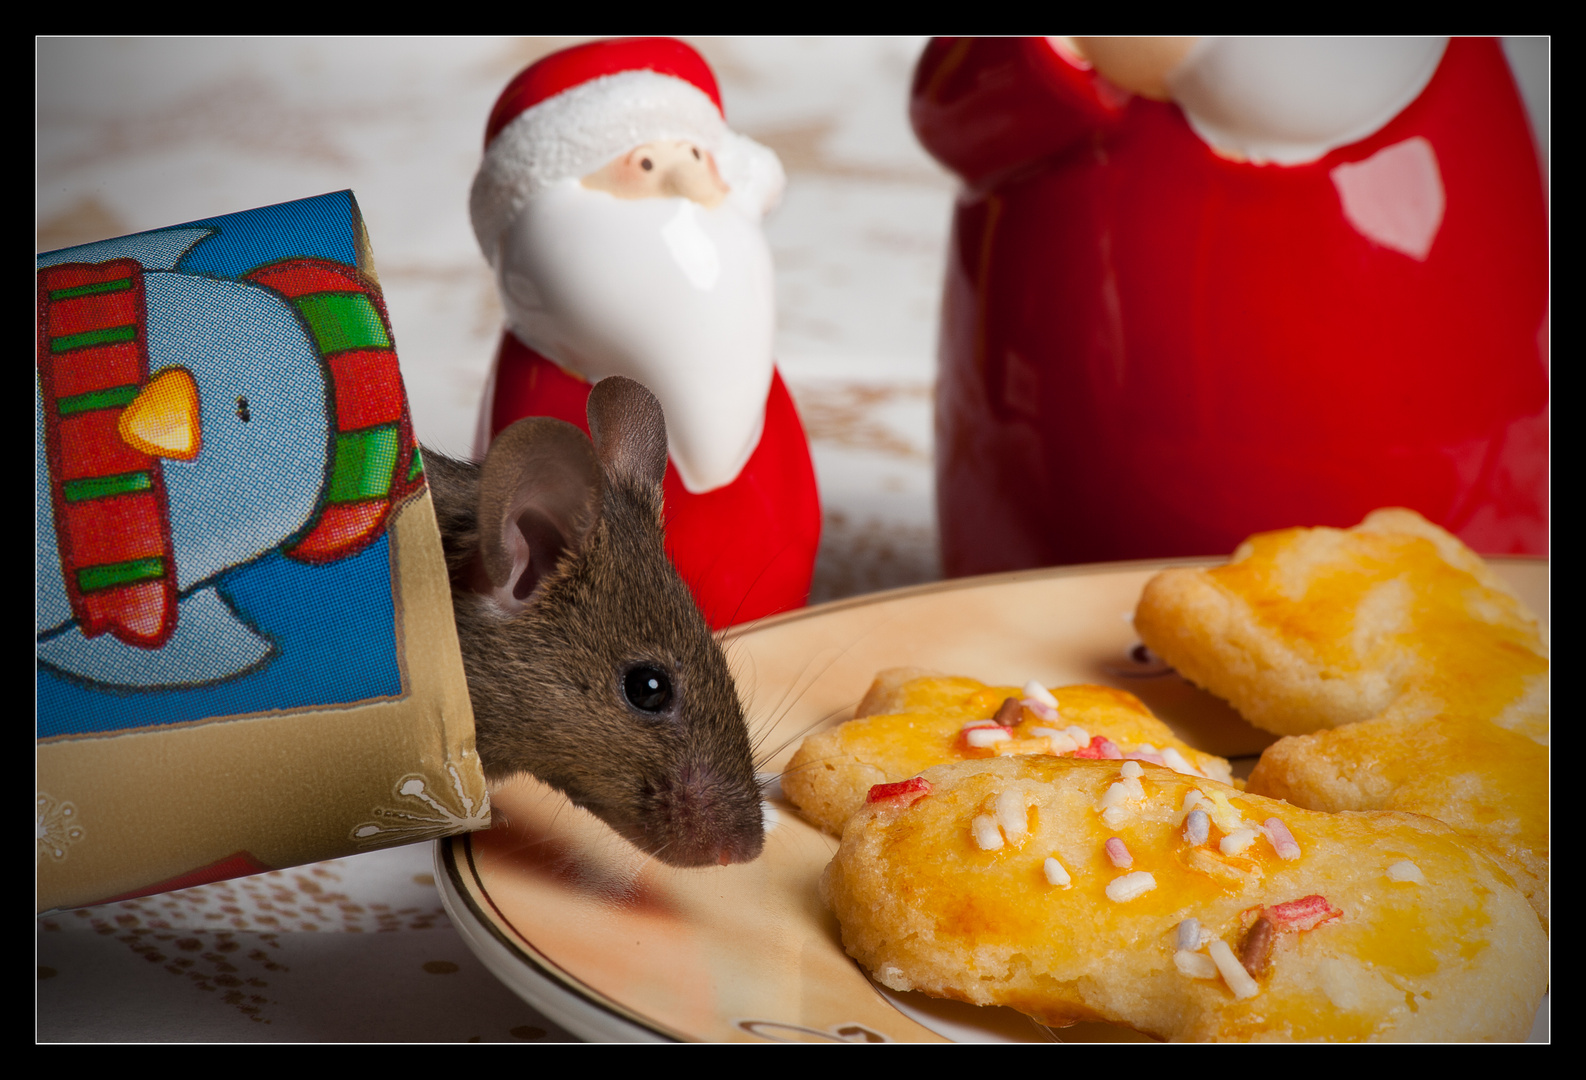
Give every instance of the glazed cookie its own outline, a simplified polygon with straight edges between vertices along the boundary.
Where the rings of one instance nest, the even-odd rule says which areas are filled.
[[[1410,510],[1376,510],[1354,529],[1289,529],[1252,536],[1222,567],[1166,570],[1147,583],[1134,617],[1144,643],[1187,678],[1225,699],[1254,725],[1284,735],[1303,734],[1378,717],[1409,720],[1438,715],[1486,720],[1545,745],[1548,736],[1547,651],[1537,620],[1468,547]]]
[[[1526,1038],[1545,988],[1545,936],[1506,871],[1437,821],[1393,812],[1328,814],[1312,812],[1148,763],[1028,755],[938,766],[907,782],[882,787],[848,822],[840,849],[822,879],[822,894],[840,921],[845,948],[885,985],[979,1004],[1012,1006],[1049,1025],[1101,1019],[1168,1040],[1517,1040]]]
[[[1145,643],[1188,678],[1227,700],[1254,724],[1289,736],[1268,749],[1250,776],[1248,789],[1321,811],[1399,809],[1437,817],[1506,861],[1546,926],[1548,917],[1548,655],[1538,622],[1477,557],[1455,538],[1408,510],[1380,510],[1354,529],[1293,529],[1253,536],[1224,567],[1166,571],[1148,582],[1134,620]]]
[[[812,821],[838,835],[849,815],[861,806],[871,786],[904,780],[933,765],[956,761],[1037,754],[1097,758],[1136,758],[1195,775],[1230,781],[1228,761],[1196,750],[1181,740],[1134,695],[1099,685],[1074,685],[1049,690],[1033,681],[1023,688],[990,686],[969,678],[930,675],[914,668],[881,671],[857,709],[855,719],[807,738],[782,774],[783,791]]]

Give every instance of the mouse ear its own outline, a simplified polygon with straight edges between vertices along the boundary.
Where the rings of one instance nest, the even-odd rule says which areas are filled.
[[[598,514],[603,479],[594,450],[586,436],[570,423],[547,417],[532,417],[518,421],[503,431],[492,444],[480,471],[478,513],[481,562],[490,586],[486,591],[504,610],[514,613],[526,606],[537,585],[556,565],[564,551],[579,548]]]
[[[622,376],[608,376],[597,383],[588,397],[587,414],[594,445],[601,462],[614,476],[659,489],[664,477],[667,461],[667,440],[664,416],[658,400],[640,383]]]

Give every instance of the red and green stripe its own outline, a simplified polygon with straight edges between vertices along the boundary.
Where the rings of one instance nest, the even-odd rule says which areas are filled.
[[[325,562],[351,554],[379,536],[391,507],[422,484],[422,467],[413,438],[393,341],[377,285],[346,265],[318,259],[295,259],[269,265],[249,275],[250,280],[280,292],[295,308],[329,370],[335,400],[336,424],[330,478],[321,512],[304,538],[289,553],[308,562]]]
[[[142,267],[133,260],[121,259],[97,264],[68,264],[44,269],[38,276],[38,365],[60,558],[73,613],[88,638],[107,632],[128,643],[154,648],[164,643],[175,625],[175,586],[163,484],[158,461],[126,445],[117,431],[121,413],[136,397],[147,380]]]

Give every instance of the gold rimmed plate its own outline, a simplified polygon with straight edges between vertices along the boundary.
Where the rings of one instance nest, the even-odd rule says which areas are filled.
[[[495,974],[548,1017],[585,1039],[673,1041],[1094,1041],[1144,1038],[1124,1029],[1087,1023],[1053,1032],[1011,1010],[977,1008],[882,990],[843,952],[836,923],[819,898],[817,882],[838,843],[802,818],[771,785],[765,853],[752,864],[681,871],[646,857],[556,792],[526,777],[493,792],[497,828],[437,842],[437,876],[448,912],[466,941]],[[1239,776],[1274,737],[1249,726],[1220,701],[1192,686],[1141,650],[1130,619],[1144,582],[1165,565],[1211,565],[1218,560],[1153,561],[1020,572],[904,589],[809,608],[727,632],[724,643],[744,695],[768,774],[780,772],[805,733],[848,717],[879,669],[907,665],[970,676],[994,685],[1098,683],[1131,690],[1192,745],[1235,760]],[[1549,565],[1543,560],[1499,558],[1492,566],[1546,622]]]

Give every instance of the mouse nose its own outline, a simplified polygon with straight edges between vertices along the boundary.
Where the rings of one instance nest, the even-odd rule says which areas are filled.
[[[645,846],[671,865],[683,867],[722,866],[753,861],[763,850],[765,821],[758,791],[751,782],[747,791],[742,784],[727,783],[709,767],[688,767],[670,784],[658,791],[646,823]]]
[[[148,455],[190,462],[200,453],[202,442],[200,404],[196,381],[190,372],[181,367],[169,367],[158,372],[123,410],[118,421],[118,435],[130,447]]]

